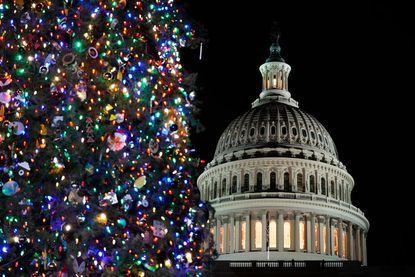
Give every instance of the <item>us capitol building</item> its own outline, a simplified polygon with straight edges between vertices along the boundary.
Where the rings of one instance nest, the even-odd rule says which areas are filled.
[[[231,122],[219,139],[214,157],[198,180],[198,186],[203,200],[209,202],[216,211],[209,230],[213,235],[216,249],[219,253],[218,261],[279,261],[290,260],[360,261],[363,265],[367,265],[366,242],[369,223],[360,209],[352,205],[351,192],[354,186],[354,180],[339,160],[334,142],[325,127],[311,115],[300,109],[288,90],[288,78],[291,68],[281,56],[277,36],[270,48],[270,56],[259,68],[262,75],[262,91],[259,96],[252,104],[252,108]]]

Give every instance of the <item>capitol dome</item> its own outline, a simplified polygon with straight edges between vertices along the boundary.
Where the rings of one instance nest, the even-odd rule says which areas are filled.
[[[367,265],[366,246],[366,239],[369,223],[361,210],[352,205],[351,194],[355,181],[340,161],[333,140],[323,125],[311,115],[301,110],[288,90],[288,78],[291,68],[281,56],[277,35],[270,49],[270,55],[264,64],[259,67],[262,77],[262,91],[259,96],[252,104],[252,108],[232,121],[219,138],[214,157],[199,177],[197,183],[203,200],[209,202],[216,212],[210,220],[214,246],[219,252],[218,260],[229,261],[305,261],[309,260],[342,261],[360,261],[363,265]]]
[[[219,160],[223,157],[253,149],[261,151],[268,156],[273,156],[296,155],[300,155],[313,157],[320,156],[324,157],[327,162],[333,162],[338,160],[336,148],[332,138],[322,124],[309,114],[301,110],[297,107],[277,102],[268,102],[257,106],[233,120],[223,133],[220,138],[215,151],[215,159]],[[300,150],[300,152],[292,151],[290,149]],[[274,150],[280,148],[278,152]]]

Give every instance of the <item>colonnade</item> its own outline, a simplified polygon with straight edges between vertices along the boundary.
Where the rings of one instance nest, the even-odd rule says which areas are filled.
[[[285,211],[260,211],[258,212],[247,212],[236,214],[216,216],[213,222],[212,232],[214,236],[215,247],[221,255],[242,252],[268,251],[313,253],[323,255],[336,256],[342,259],[361,261],[363,264],[367,264],[366,249],[366,231],[356,224],[341,219],[319,214]]]

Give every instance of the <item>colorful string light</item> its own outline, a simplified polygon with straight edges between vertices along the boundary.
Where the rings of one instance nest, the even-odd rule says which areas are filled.
[[[202,242],[206,213],[204,205],[192,196],[196,161],[190,157],[189,140],[189,124],[193,121],[191,103],[195,94],[189,94],[183,80],[185,76],[178,50],[192,42],[194,32],[184,20],[173,0],[110,1],[78,0],[24,0],[0,1],[0,171],[2,191],[0,197],[0,271],[10,275],[52,276],[97,275],[107,272],[129,276],[144,276],[145,272],[161,270],[173,275],[176,270],[191,275],[201,275],[204,259]]]

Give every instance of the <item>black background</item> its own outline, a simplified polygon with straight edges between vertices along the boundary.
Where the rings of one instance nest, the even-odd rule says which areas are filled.
[[[270,43],[269,32],[274,21],[278,21],[282,32],[280,42],[283,57],[292,68],[289,80],[289,90],[302,109],[315,116],[329,131],[337,147],[340,159],[355,180],[355,187],[352,193],[352,203],[363,211],[370,222],[368,238],[368,265],[405,265],[412,263],[415,248],[414,205],[414,173],[413,165],[415,141],[413,133],[413,96],[415,36],[413,16],[408,4],[398,3],[381,3],[373,1],[328,1],[324,3],[317,1],[239,1],[195,1],[180,1],[195,24],[208,29],[208,42],[204,43],[203,60],[198,60],[199,50],[186,50],[183,54],[185,68],[190,72],[198,72],[198,106],[201,110],[198,118],[205,127],[205,131],[192,134],[192,141],[197,155],[208,162],[212,159],[218,139],[230,121],[250,108],[250,104],[258,97],[261,89],[261,76],[258,69],[268,56]]]

